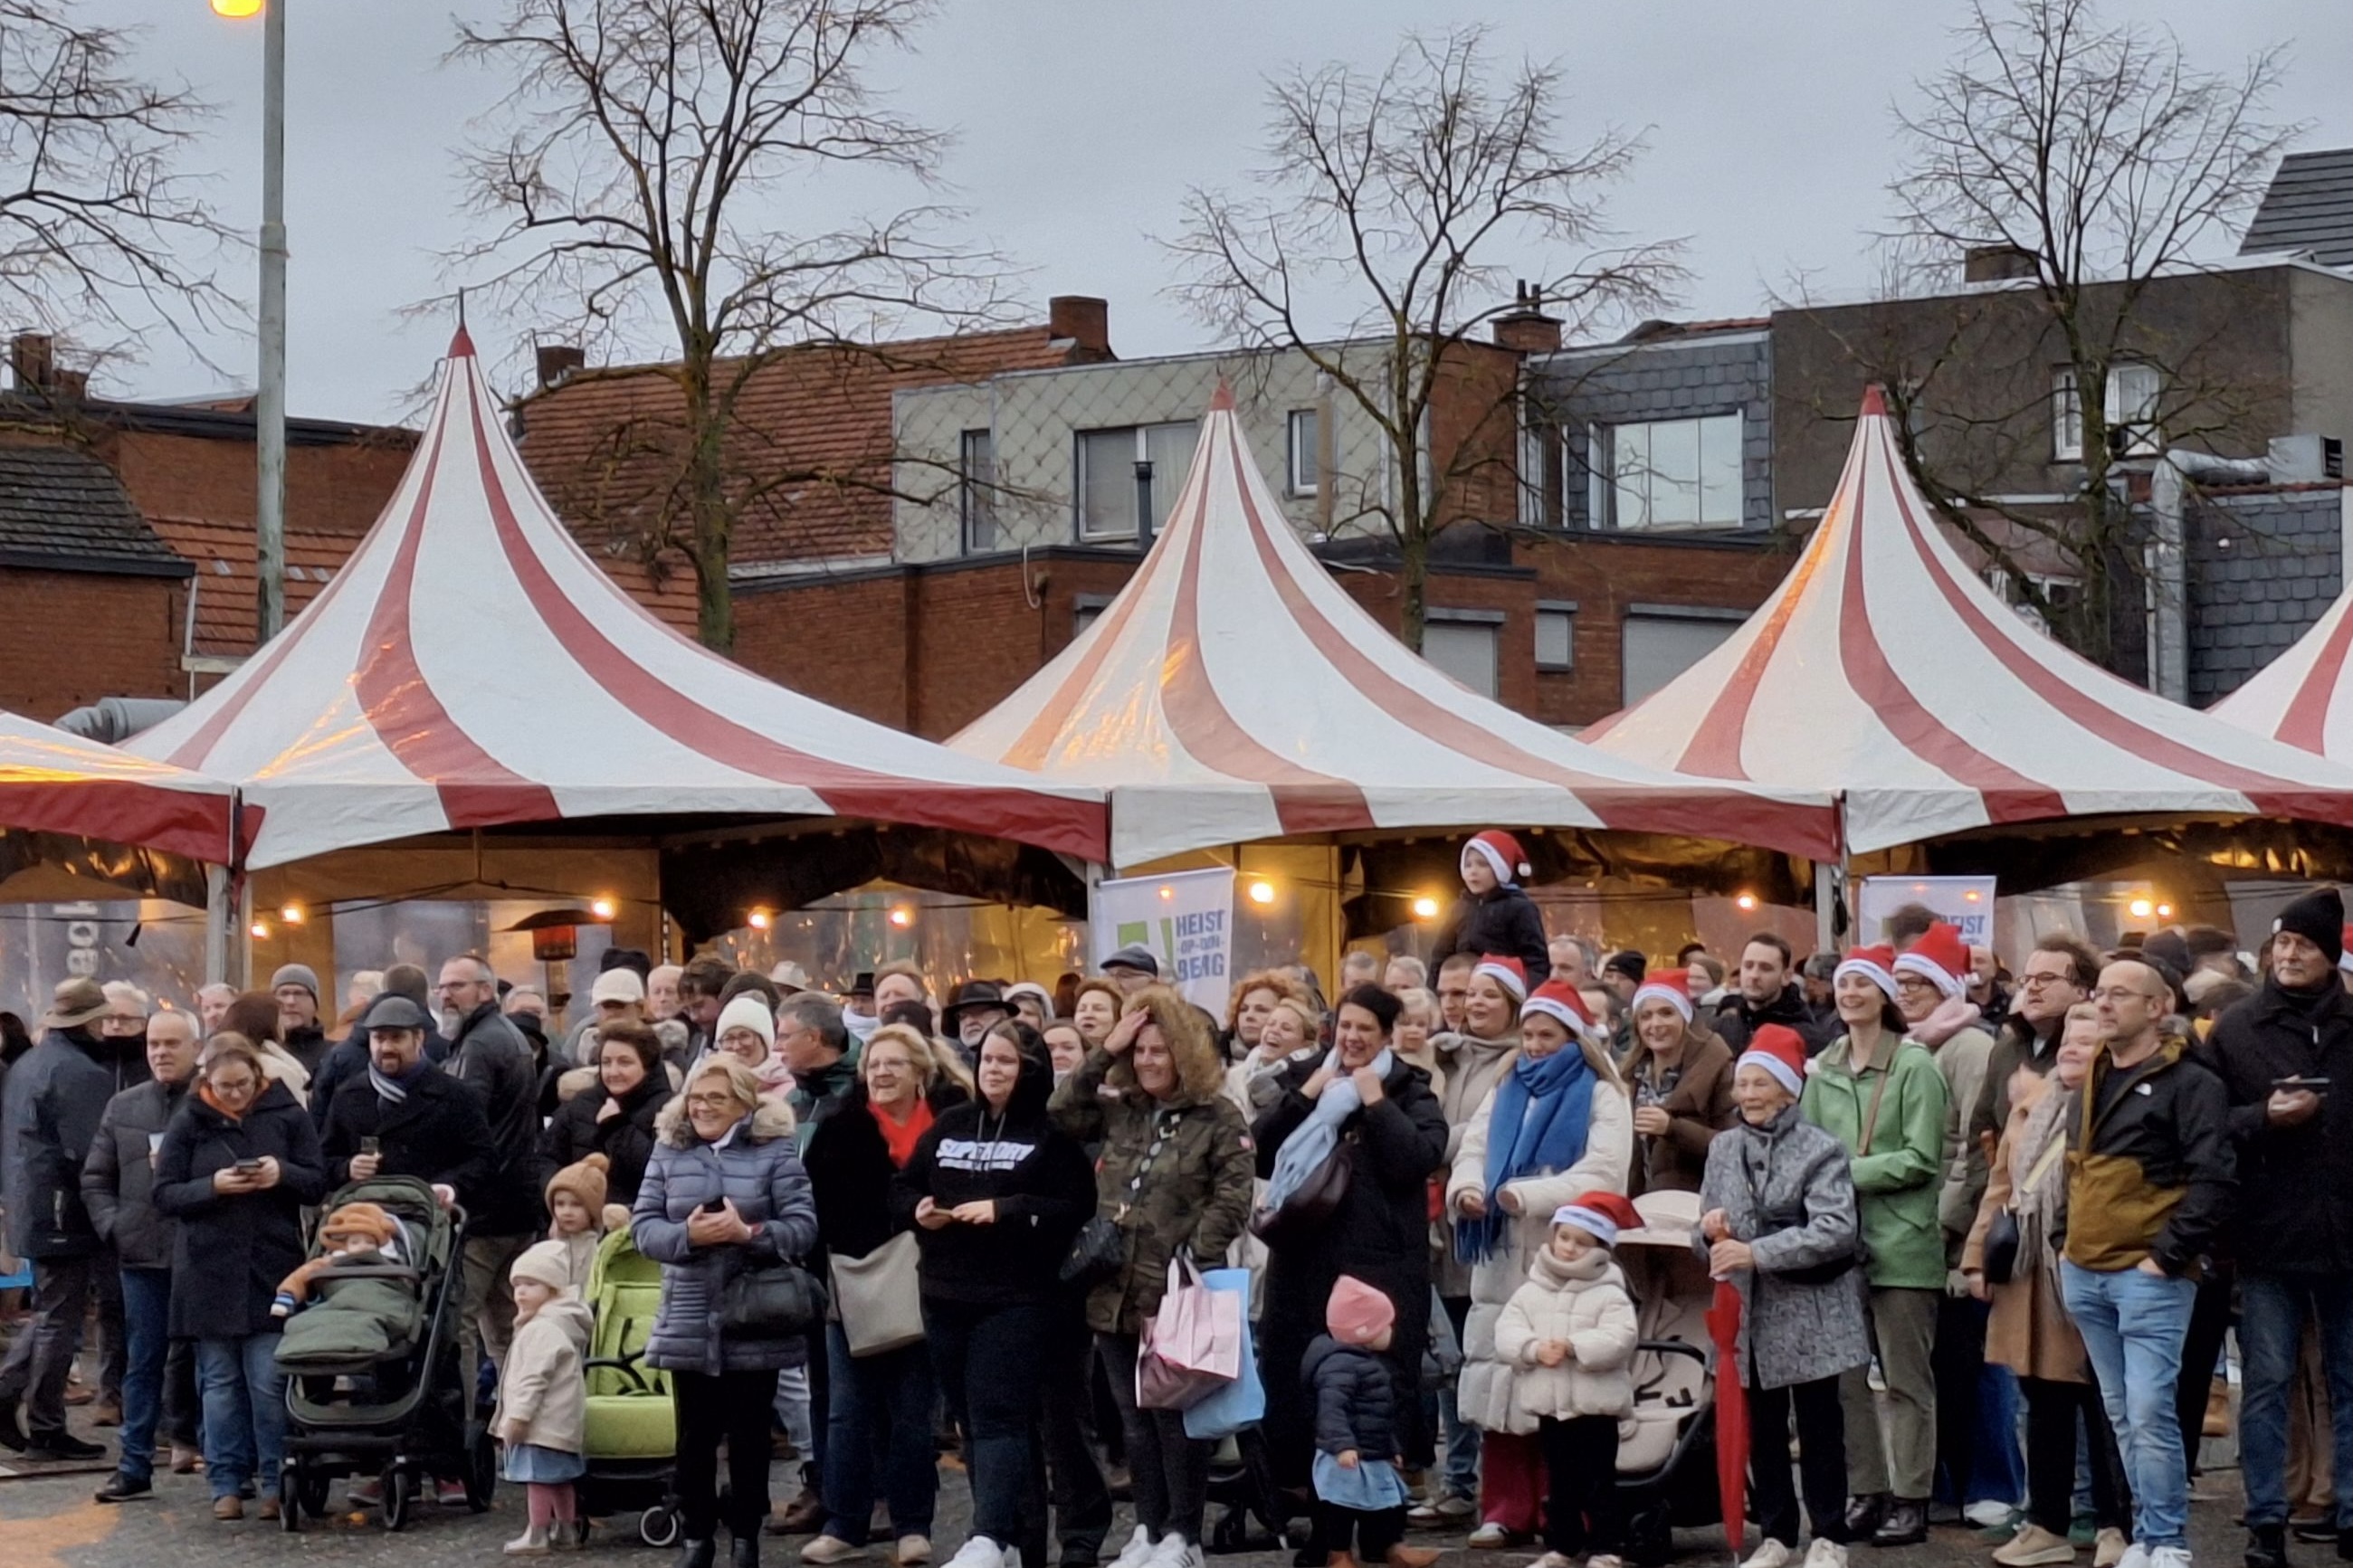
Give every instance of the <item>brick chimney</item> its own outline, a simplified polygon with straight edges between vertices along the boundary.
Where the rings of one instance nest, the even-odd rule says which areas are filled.
[[[90,372],[59,368],[54,371],[51,389],[58,402],[79,403],[87,400]]]
[[[2031,251],[2007,243],[1996,243],[1968,247],[1963,254],[1963,278],[1965,282],[1973,283],[2032,279],[2038,275],[2038,259]]]
[[[575,344],[543,343],[535,348],[536,374],[541,390],[552,390],[561,385],[575,374],[585,368],[585,351]]]
[[[53,338],[47,333],[17,333],[9,342],[9,361],[15,387],[20,391],[46,389],[53,385],[56,379],[55,347]]]
[[[1071,342],[1082,357],[1107,360],[1112,357],[1108,333],[1108,303],[1104,299],[1083,296],[1055,296],[1049,300],[1049,331],[1052,338]]]
[[[1556,352],[1562,347],[1562,322],[1543,312],[1542,288],[1522,281],[1517,284],[1514,310],[1496,318],[1493,324],[1493,341],[1500,347],[1520,353],[1539,353]]]

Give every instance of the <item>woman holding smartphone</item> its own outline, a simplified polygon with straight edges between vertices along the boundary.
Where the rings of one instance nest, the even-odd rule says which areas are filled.
[[[278,1518],[277,1485],[285,1425],[283,1382],[273,1360],[280,1334],[269,1309],[279,1283],[305,1258],[300,1210],[323,1197],[328,1183],[315,1127],[286,1085],[269,1078],[261,1054],[243,1036],[223,1033],[210,1040],[198,1084],[168,1125],[155,1158],[154,1198],[158,1210],[176,1220],[169,1331],[173,1337],[195,1341],[203,1415],[203,1446],[216,1521],[243,1518],[242,1490],[249,1482],[259,1489],[261,1519]]]

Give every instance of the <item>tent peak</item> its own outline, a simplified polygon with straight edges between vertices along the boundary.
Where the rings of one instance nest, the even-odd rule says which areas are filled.
[[[1863,394],[1860,413],[1861,417],[1884,417],[1888,414],[1883,389],[1880,384],[1873,383],[1867,384]]]
[[[1235,399],[1229,382],[1220,376],[1208,407],[1209,413],[1231,412],[1235,405]]]
[[[448,353],[451,358],[472,358],[476,356],[476,349],[468,329],[462,323],[454,332]]]

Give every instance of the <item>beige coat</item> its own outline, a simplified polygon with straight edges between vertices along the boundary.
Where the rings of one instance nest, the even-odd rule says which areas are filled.
[[[1586,1148],[1583,1156],[1567,1171],[1509,1181],[1503,1189],[1519,1203],[1520,1214],[1505,1232],[1506,1244],[1470,1270],[1471,1306],[1463,1338],[1464,1365],[1457,1395],[1461,1418],[1488,1431],[1511,1431],[1513,1368],[1503,1363],[1495,1348],[1495,1326],[1503,1310],[1524,1279],[1530,1260],[1548,1247],[1552,1214],[1577,1197],[1592,1191],[1627,1192],[1632,1152],[1631,1109],[1625,1092],[1605,1081],[1593,1089]],[[1492,1087],[1462,1130],[1446,1188],[1444,1213],[1456,1215],[1461,1194],[1482,1187],[1493,1099]]]
[[[1451,1166],[1459,1153],[1464,1132],[1473,1114],[1484,1115],[1485,1101],[1498,1080],[1518,1058],[1517,1031],[1493,1041],[1461,1033],[1443,1032],[1430,1037],[1431,1051],[1446,1064],[1443,1079],[1432,1079],[1449,1124],[1448,1162]],[[1454,1258],[1451,1223],[1443,1215],[1433,1226],[1434,1266],[1431,1278],[1440,1298],[1460,1299],[1471,1295],[1471,1269]]]
[[[497,1424],[518,1420],[527,1428],[521,1441],[561,1453],[581,1453],[585,1440],[586,1394],[584,1363],[590,1337],[592,1316],[585,1304],[569,1293],[556,1297],[516,1328],[499,1385]]]
[[[2021,1247],[2011,1281],[1992,1287],[1985,1359],[2023,1376],[2049,1381],[2087,1383],[2085,1348],[2061,1299],[2057,1253],[2050,1243],[2063,1216],[2067,1165],[2063,1147],[2078,1097],[2047,1078],[2042,1092],[2014,1104],[1992,1165],[1989,1181],[1962,1253],[1961,1267],[1967,1271],[1981,1271],[1987,1234],[1996,1214],[2010,1206],[2019,1218]],[[2063,1150],[2028,1192],[2024,1184],[2054,1144]]]
[[[1494,1345],[1500,1363],[1513,1368],[1509,1432],[1535,1433],[1541,1419],[1630,1415],[1634,1405],[1630,1366],[1639,1335],[1635,1310],[1622,1272],[1606,1251],[1596,1249],[1572,1264],[1557,1258],[1547,1245],[1530,1263],[1527,1280],[1511,1297],[1495,1321]],[[1536,1350],[1548,1340],[1567,1342],[1570,1353],[1556,1367],[1541,1365]]]

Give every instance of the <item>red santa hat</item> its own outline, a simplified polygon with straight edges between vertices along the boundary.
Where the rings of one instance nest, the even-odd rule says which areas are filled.
[[[1567,1029],[1573,1038],[1583,1039],[1592,1035],[1595,1029],[1594,1020],[1580,994],[1563,980],[1548,980],[1527,997],[1519,1013],[1523,1020],[1534,1014],[1542,1014],[1555,1018]]]
[[[1808,1069],[1808,1058],[1804,1039],[1793,1029],[1785,1025],[1768,1024],[1757,1026],[1735,1066],[1758,1068],[1769,1074],[1793,1095],[1801,1094]]]
[[[1643,1219],[1628,1198],[1614,1192],[1599,1190],[1582,1194],[1555,1211],[1552,1219],[1553,1226],[1571,1225],[1593,1237],[1603,1247],[1614,1247],[1620,1231],[1641,1227]]]
[[[1851,949],[1833,972],[1833,983],[1851,973],[1862,975],[1879,986],[1891,1001],[1894,998],[1896,987],[1892,970],[1895,956],[1892,946],[1883,944]]]
[[[1529,988],[1525,967],[1520,959],[1503,955],[1488,954],[1482,957],[1472,972],[1473,978],[1483,975],[1494,980],[1517,1002],[1528,997]]]
[[[1515,838],[1503,830],[1492,829],[1477,834],[1465,843],[1461,858],[1466,865],[1474,855],[1488,863],[1499,883],[1507,886],[1516,885],[1518,879],[1531,874],[1531,868]]]
[[[1638,987],[1631,1000],[1630,1011],[1637,1014],[1649,1001],[1665,1001],[1675,1010],[1685,1023],[1690,1023],[1694,1017],[1694,1003],[1686,985],[1651,981]]]
[[[1968,950],[1958,927],[1948,922],[1934,922],[1915,944],[1893,961],[1893,973],[1910,973],[1928,980],[1947,1000],[1962,996],[1970,971]]]

